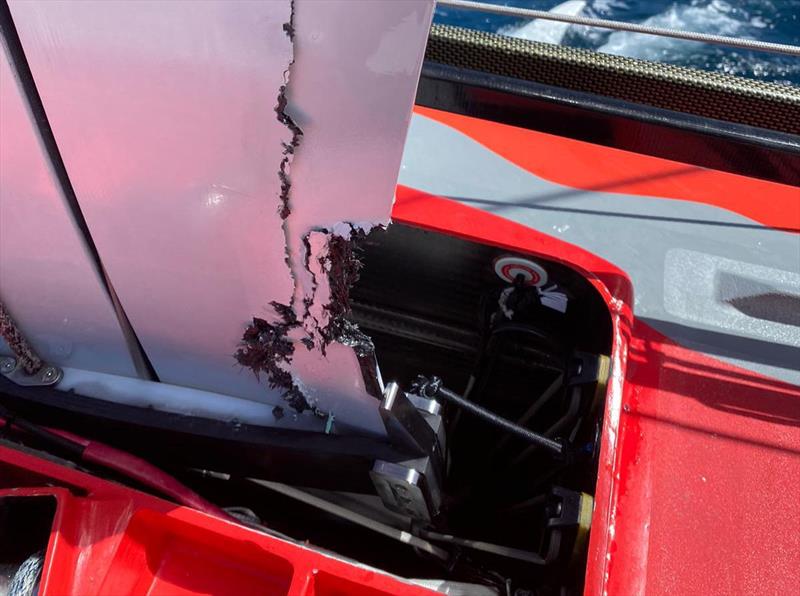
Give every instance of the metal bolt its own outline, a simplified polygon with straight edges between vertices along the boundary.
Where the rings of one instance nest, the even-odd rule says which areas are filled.
[[[556,503],[551,503],[546,506],[545,510],[546,516],[550,518],[554,518],[560,516],[562,511],[562,505],[561,501]]]
[[[0,361],[0,372],[5,373],[10,373],[15,369],[16,365],[16,360],[13,358],[2,358]]]
[[[48,383],[54,381],[58,375],[58,371],[52,367],[48,367],[42,372],[41,377],[41,382]]]

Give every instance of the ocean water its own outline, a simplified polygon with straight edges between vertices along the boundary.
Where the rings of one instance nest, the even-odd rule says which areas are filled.
[[[434,18],[435,22],[590,49],[608,53],[748,77],[783,84],[800,86],[800,58],[639,34],[576,26],[569,26],[547,21],[530,22],[510,17],[438,6]],[[709,33],[795,45],[800,45],[800,0],[570,0],[567,7],[575,14],[698,32]],[[497,4],[547,10],[562,4],[564,0],[481,0]]]

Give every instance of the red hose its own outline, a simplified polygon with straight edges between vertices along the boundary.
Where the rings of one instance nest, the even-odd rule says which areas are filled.
[[[238,522],[234,517],[196,493],[173,477],[145,460],[127,452],[115,448],[101,442],[87,439],[64,430],[42,427],[51,433],[83,447],[81,459],[115,471],[163,494],[188,507],[228,520]],[[6,425],[6,420],[0,417],[0,423]]]
[[[84,446],[84,450],[82,459],[88,462],[97,464],[120,473],[166,495],[171,497],[181,504],[204,512],[214,516],[236,521],[233,517],[186,486],[170,475],[145,460],[134,455],[98,441],[90,440],[63,430],[47,428],[52,432]]]

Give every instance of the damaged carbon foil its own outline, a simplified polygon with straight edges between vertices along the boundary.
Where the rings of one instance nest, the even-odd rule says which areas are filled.
[[[295,347],[288,335],[290,329],[300,326],[292,307],[276,302],[270,303],[280,318],[278,322],[271,323],[255,316],[245,330],[240,345],[234,356],[240,365],[253,371],[257,378],[266,375],[270,388],[282,390],[282,396],[290,407],[299,413],[309,409],[309,405],[303,393],[294,381],[290,372],[280,365],[291,365]]]
[[[257,378],[266,375],[269,388],[281,390],[283,399],[299,414],[310,408],[309,403],[288,368],[291,364],[295,346],[289,335],[290,330],[301,325],[292,306],[272,301],[271,305],[277,315],[277,321],[270,322],[255,316],[246,328],[234,357],[240,365],[253,371]],[[291,213],[290,202],[291,187],[290,168],[295,152],[301,141],[303,132],[286,110],[288,102],[286,94],[292,66],[294,62],[294,51],[283,75],[284,82],[279,88],[275,110],[278,120],[292,133],[288,141],[281,141],[283,149],[278,171],[280,188],[278,213],[281,219],[285,242],[285,263],[291,272],[292,266],[289,247],[287,219]],[[294,40],[294,2],[291,2],[289,22],[283,24],[283,30],[293,46]],[[282,417],[282,408],[275,407],[276,418]]]
[[[286,246],[286,263],[291,271],[292,266],[290,257],[289,242],[289,233],[286,221],[291,213],[290,199],[291,187],[290,168],[295,152],[303,137],[303,132],[286,109],[288,104],[287,89],[294,60],[294,51],[292,56],[283,74],[284,83],[279,88],[275,110],[278,121],[288,129],[291,134],[289,141],[282,141],[283,152],[278,172],[280,183],[280,202],[278,213],[283,221],[282,225]],[[294,23],[295,6],[292,0],[290,8],[290,17],[288,22],[283,24],[283,29],[292,46],[294,45],[295,32]]]
[[[367,393],[380,397],[381,387],[372,341],[348,318],[350,311],[349,289],[357,281],[361,263],[358,257],[357,242],[364,238],[371,225],[336,224],[333,231],[315,230],[303,236],[304,259],[297,259],[292,256],[289,219],[292,215],[292,181],[290,172],[295,153],[303,138],[303,131],[288,112],[287,89],[294,60],[294,53],[284,72],[284,84],[279,88],[275,110],[278,119],[290,133],[289,140],[281,140],[283,151],[277,174],[280,184],[278,214],[281,218],[285,241],[285,262],[291,273],[295,287],[293,305],[287,305],[274,301],[270,303],[277,316],[272,322],[254,316],[244,332],[234,358],[240,365],[253,371],[257,378],[265,375],[270,388],[280,390],[286,403],[299,414],[309,409],[319,416],[329,416],[318,408],[307,392],[297,372],[291,369],[297,340],[310,351],[317,350],[326,358],[329,344],[336,342],[352,349],[357,359]],[[293,45],[295,40],[294,5],[292,1],[289,21],[282,28]],[[302,266],[310,277],[310,288],[301,288],[295,266]],[[283,414],[281,408],[276,407],[276,418]]]
[[[367,392],[378,398],[382,391],[373,341],[350,319],[351,310],[350,297],[351,288],[358,281],[362,263],[360,258],[359,243],[368,235],[363,226],[355,226],[351,224],[343,224],[335,232],[323,231],[313,231],[306,238],[307,247],[318,247],[312,256],[307,257],[307,263],[316,262],[318,269],[310,269],[315,282],[313,304],[321,301],[324,314],[321,320],[324,324],[320,325],[320,319],[315,318],[320,349],[325,353],[327,346],[335,342],[351,348],[357,357]],[[324,284],[319,282],[319,273],[324,274]],[[346,225],[350,231],[340,229]]]
[[[253,371],[259,377],[265,374],[271,388],[283,390],[283,399],[298,413],[310,409],[320,416],[326,415],[312,405],[290,370],[295,349],[295,330],[302,332],[298,340],[309,350],[317,349],[326,357],[328,345],[335,342],[352,349],[357,358],[367,392],[378,397],[381,391],[374,346],[370,338],[351,321],[350,290],[357,281],[362,264],[359,257],[358,244],[366,235],[363,229],[348,225],[349,232],[342,236],[341,229],[334,233],[324,230],[311,231],[304,239],[307,252],[303,262],[313,278],[312,293],[303,300],[304,308],[303,319],[299,319],[293,307],[275,302],[270,303],[279,318],[271,323],[256,316],[246,328],[235,357],[240,365]]]
[[[352,227],[348,237],[337,234],[327,234],[327,242],[324,250],[316,258],[327,275],[329,299],[324,307],[327,317],[327,324],[318,331],[324,347],[335,341],[354,349],[358,355],[374,353],[374,347],[370,338],[360,331],[355,323],[348,318],[351,312],[350,291],[359,278],[359,274],[362,267],[358,245],[366,236],[364,229]]]

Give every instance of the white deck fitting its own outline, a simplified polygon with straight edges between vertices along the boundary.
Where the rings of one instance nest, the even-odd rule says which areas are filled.
[[[35,350],[48,362],[61,366],[88,368],[106,373],[135,376],[136,372],[110,300],[72,216],[39,138],[4,47],[0,47],[0,296]],[[1,338],[0,353],[12,354]]]
[[[11,12],[71,180],[108,274],[155,370],[164,382],[281,405],[281,397],[237,366],[232,356],[250,317],[273,318],[270,301],[288,304],[310,290],[302,259],[302,237],[309,231],[344,221],[387,222],[433,6],[431,0],[384,2],[295,2],[295,48],[283,29],[291,10],[290,2],[90,2],[77,4],[38,0],[10,3]],[[299,345],[291,371],[325,411],[333,412],[339,425],[371,433],[383,433],[375,399],[367,395],[353,352],[333,345],[326,358]],[[297,60],[290,72],[288,111],[305,132],[290,169],[292,210],[285,235],[279,215],[281,144],[292,137],[273,111],[294,51]],[[293,272],[284,262],[288,236]],[[286,416],[278,424],[292,427],[292,416]]]

